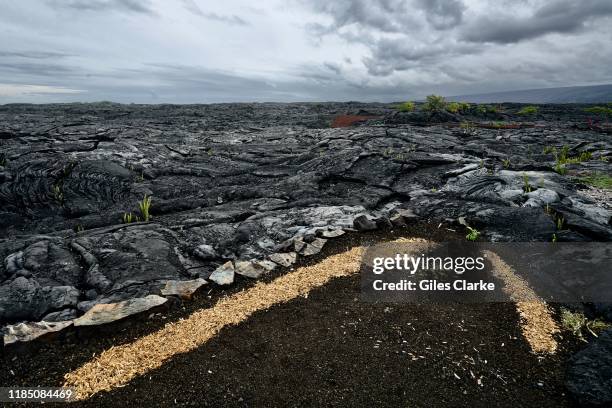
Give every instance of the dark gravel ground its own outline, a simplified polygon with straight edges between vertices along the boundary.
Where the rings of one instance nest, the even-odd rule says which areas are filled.
[[[257,314],[243,324],[224,330],[212,341],[193,352],[178,356],[161,368],[115,391],[98,395],[82,406],[116,406],[120,404],[148,406],[188,405],[195,406],[358,406],[531,407],[571,407],[563,387],[563,353],[540,359],[529,352],[529,347],[522,338],[514,305],[509,303],[497,304],[420,306],[410,305],[392,306],[363,304],[358,299],[358,277],[338,279],[308,296]]]
[[[136,379],[123,388],[100,394],[77,406],[167,406],[171,405],[214,406],[374,406],[517,407],[572,406],[563,385],[565,360],[578,346],[572,341],[562,340],[557,355],[539,358],[531,353],[520,332],[519,320],[513,303],[420,305],[371,304],[359,301],[359,276],[338,279],[305,297],[258,313],[242,324],[225,329],[211,341],[192,352],[174,358],[159,369]],[[211,305],[222,295],[245,288],[253,282],[244,280],[229,291],[213,291],[166,313],[138,324],[133,320],[95,332],[69,334],[59,341],[33,344],[26,350],[5,352],[0,361],[0,385],[54,386],[61,384],[63,375],[110,346],[124,343],[157,329],[167,322],[184,317],[194,310]],[[447,230],[426,224],[421,224],[396,232],[352,234],[334,241],[321,254],[300,263],[306,265],[348,248],[399,236],[423,236],[438,240],[453,240],[463,238]],[[280,271],[266,278],[272,280]]]

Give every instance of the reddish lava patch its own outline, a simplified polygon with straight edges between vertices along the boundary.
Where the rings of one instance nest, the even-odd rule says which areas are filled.
[[[356,123],[371,119],[378,119],[380,116],[372,116],[350,115],[342,115],[337,117],[332,121],[331,127],[334,128],[349,127]]]

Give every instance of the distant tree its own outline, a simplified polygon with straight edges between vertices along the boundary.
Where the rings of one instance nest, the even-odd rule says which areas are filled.
[[[424,110],[432,112],[439,112],[445,110],[447,106],[447,103],[444,97],[436,95],[430,95],[426,97],[426,101],[423,107]]]

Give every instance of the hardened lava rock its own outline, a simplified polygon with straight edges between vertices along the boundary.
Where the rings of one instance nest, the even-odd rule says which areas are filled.
[[[14,325],[23,322],[56,322],[77,319],[96,306],[162,295],[187,298],[207,281],[226,286],[237,279],[255,279],[278,266],[287,267],[298,257],[318,254],[328,240],[347,232],[402,227],[418,219],[455,223],[461,216],[486,239],[497,241],[550,241],[554,233],[559,241],[611,240],[609,191],[588,188],[575,177],[585,172],[610,174],[610,135],[580,125],[587,119],[582,107],[570,105],[543,106],[534,122],[515,115],[520,106],[504,105],[504,112],[468,116],[444,113],[397,114],[393,105],[349,103],[307,104],[127,105],[101,103],[48,105],[0,105],[0,325]],[[555,157],[549,147],[566,147],[571,157],[589,153],[590,160],[566,165],[568,174],[555,173]],[[349,127],[329,128],[336,116],[359,117]],[[152,201],[147,215],[141,209],[145,196]],[[24,332],[39,333],[46,325],[27,328]],[[490,121],[504,121],[521,124],[503,127]]]

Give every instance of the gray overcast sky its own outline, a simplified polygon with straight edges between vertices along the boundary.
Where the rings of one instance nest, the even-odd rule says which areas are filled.
[[[112,101],[146,103],[190,103],[201,102],[346,100],[387,101],[417,98],[433,92],[448,95],[531,88],[612,83],[612,0],[262,0],[258,2],[247,0],[0,0],[0,103],[21,102]]]

